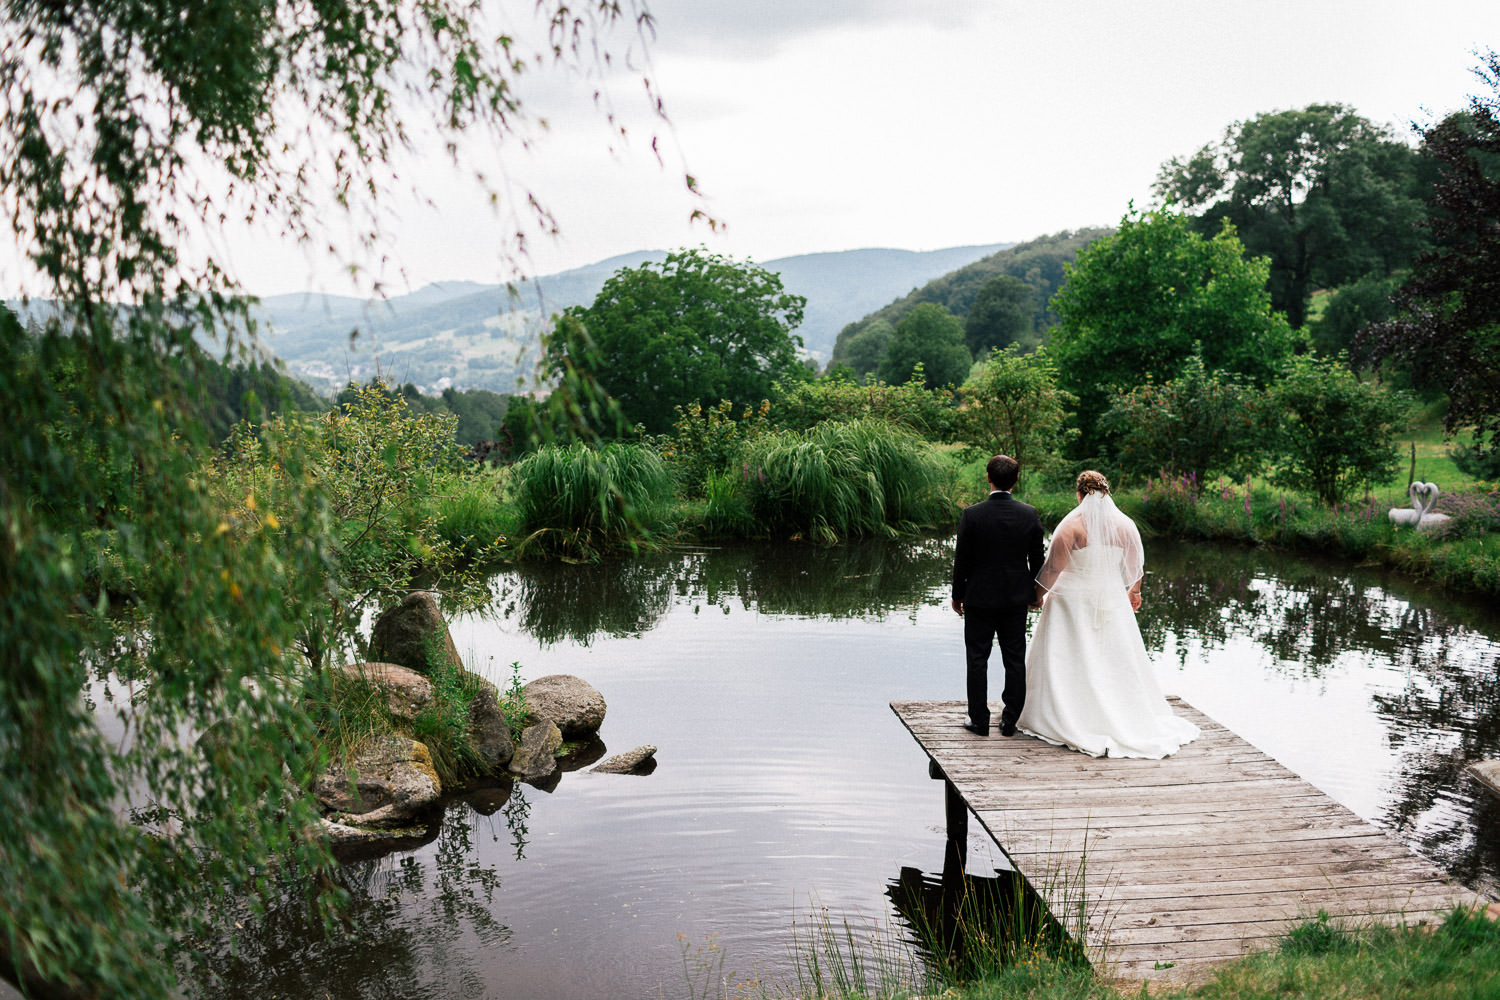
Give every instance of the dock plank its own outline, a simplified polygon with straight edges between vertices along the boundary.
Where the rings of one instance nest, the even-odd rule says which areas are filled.
[[[1439,921],[1452,907],[1487,902],[1221,724],[1179,699],[1171,699],[1175,712],[1198,725],[1203,735],[1166,760],[1094,758],[1029,737],[979,737],[962,730],[963,702],[891,702],[891,708],[1012,864],[1066,920],[1098,969],[1115,978],[1181,984],[1209,979],[1215,965],[1273,945],[1290,927],[1322,911],[1353,924]]]

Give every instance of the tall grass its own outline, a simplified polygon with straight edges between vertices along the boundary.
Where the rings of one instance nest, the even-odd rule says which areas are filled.
[[[565,447],[547,446],[524,459],[512,469],[511,489],[524,536],[516,549],[521,556],[533,550],[569,558],[591,560],[614,548],[649,546],[668,530],[667,515],[674,498],[673,479],[663,461],[653,450],[639,444],[611,444],[597,449],[578,444]]]
[[[747,447],[740,480],[756,525],[774,534],[801,537],[821,543],[833,543],[842,538],[875,535],[893,536],[946,522],[950,512],[944,470],[927,443],[911,432],[883,421],[828,422],[805,432],[785,431],[760,437]]]

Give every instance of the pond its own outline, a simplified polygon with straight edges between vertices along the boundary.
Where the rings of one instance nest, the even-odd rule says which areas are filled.
[[[292,895],[213,960],[226,994],[293,998],[677,998],[746,990],[794,976],[796,943],[821,919],[896,929],[887,889],[907,871],[939,872],[944,852],[942,785],[928,778],[923,754],[887,707],[891,699],[960,699],[963,686],[961,627],[947,604],[950,539],[818,549],[768,546],[691,551],[622,564],[520,568],[495,577],[490,611],[454,623],[455,641],[472,666],[504,688],[517,661],[524,680],[551,673],[577,673],[601,691],[610,706],[601,734],[610,754],[655,743],[658,765],[648,776],[566,772],[553,786],[487,790],[451,804],[430,844],[342,870],[354,900],[352,940],[325,940]],[[1469,885],[1493,892],[1500,883],[1500,810],[1463,772],[1470,761],[1500,756],[1500,616],[1482,604],[1456,600],[1371,572],[1260,551],[1151,542],[1141,623],[1163,684]],[[974,823],[969,868],[980,875],[1005,863]]]

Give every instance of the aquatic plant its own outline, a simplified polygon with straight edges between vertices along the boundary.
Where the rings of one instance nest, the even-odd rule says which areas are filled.
[[[518,555],[533,550],[575,559],[591,560],[614,548],[648,546],[667,530],[666,515],[673,497],[673,479],[659,454],[640,444],[613,444],[595,448],[578,443],[566,447],[546,446],[523,459],[512,469],[511,490],[524,536],[517,547]]]

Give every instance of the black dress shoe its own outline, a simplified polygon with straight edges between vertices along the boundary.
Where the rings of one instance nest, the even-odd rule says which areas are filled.
[[[965,722],[962,727],[967,731],[979,736],[986,737],[989,735],[989,728],[987,725],[983,726],[979,726],[969,722]]]
[[[1009,737],[1016,734],[1017,728],[1015,722],[1002,720],[999,726],[999,731],[1002,736]]]

